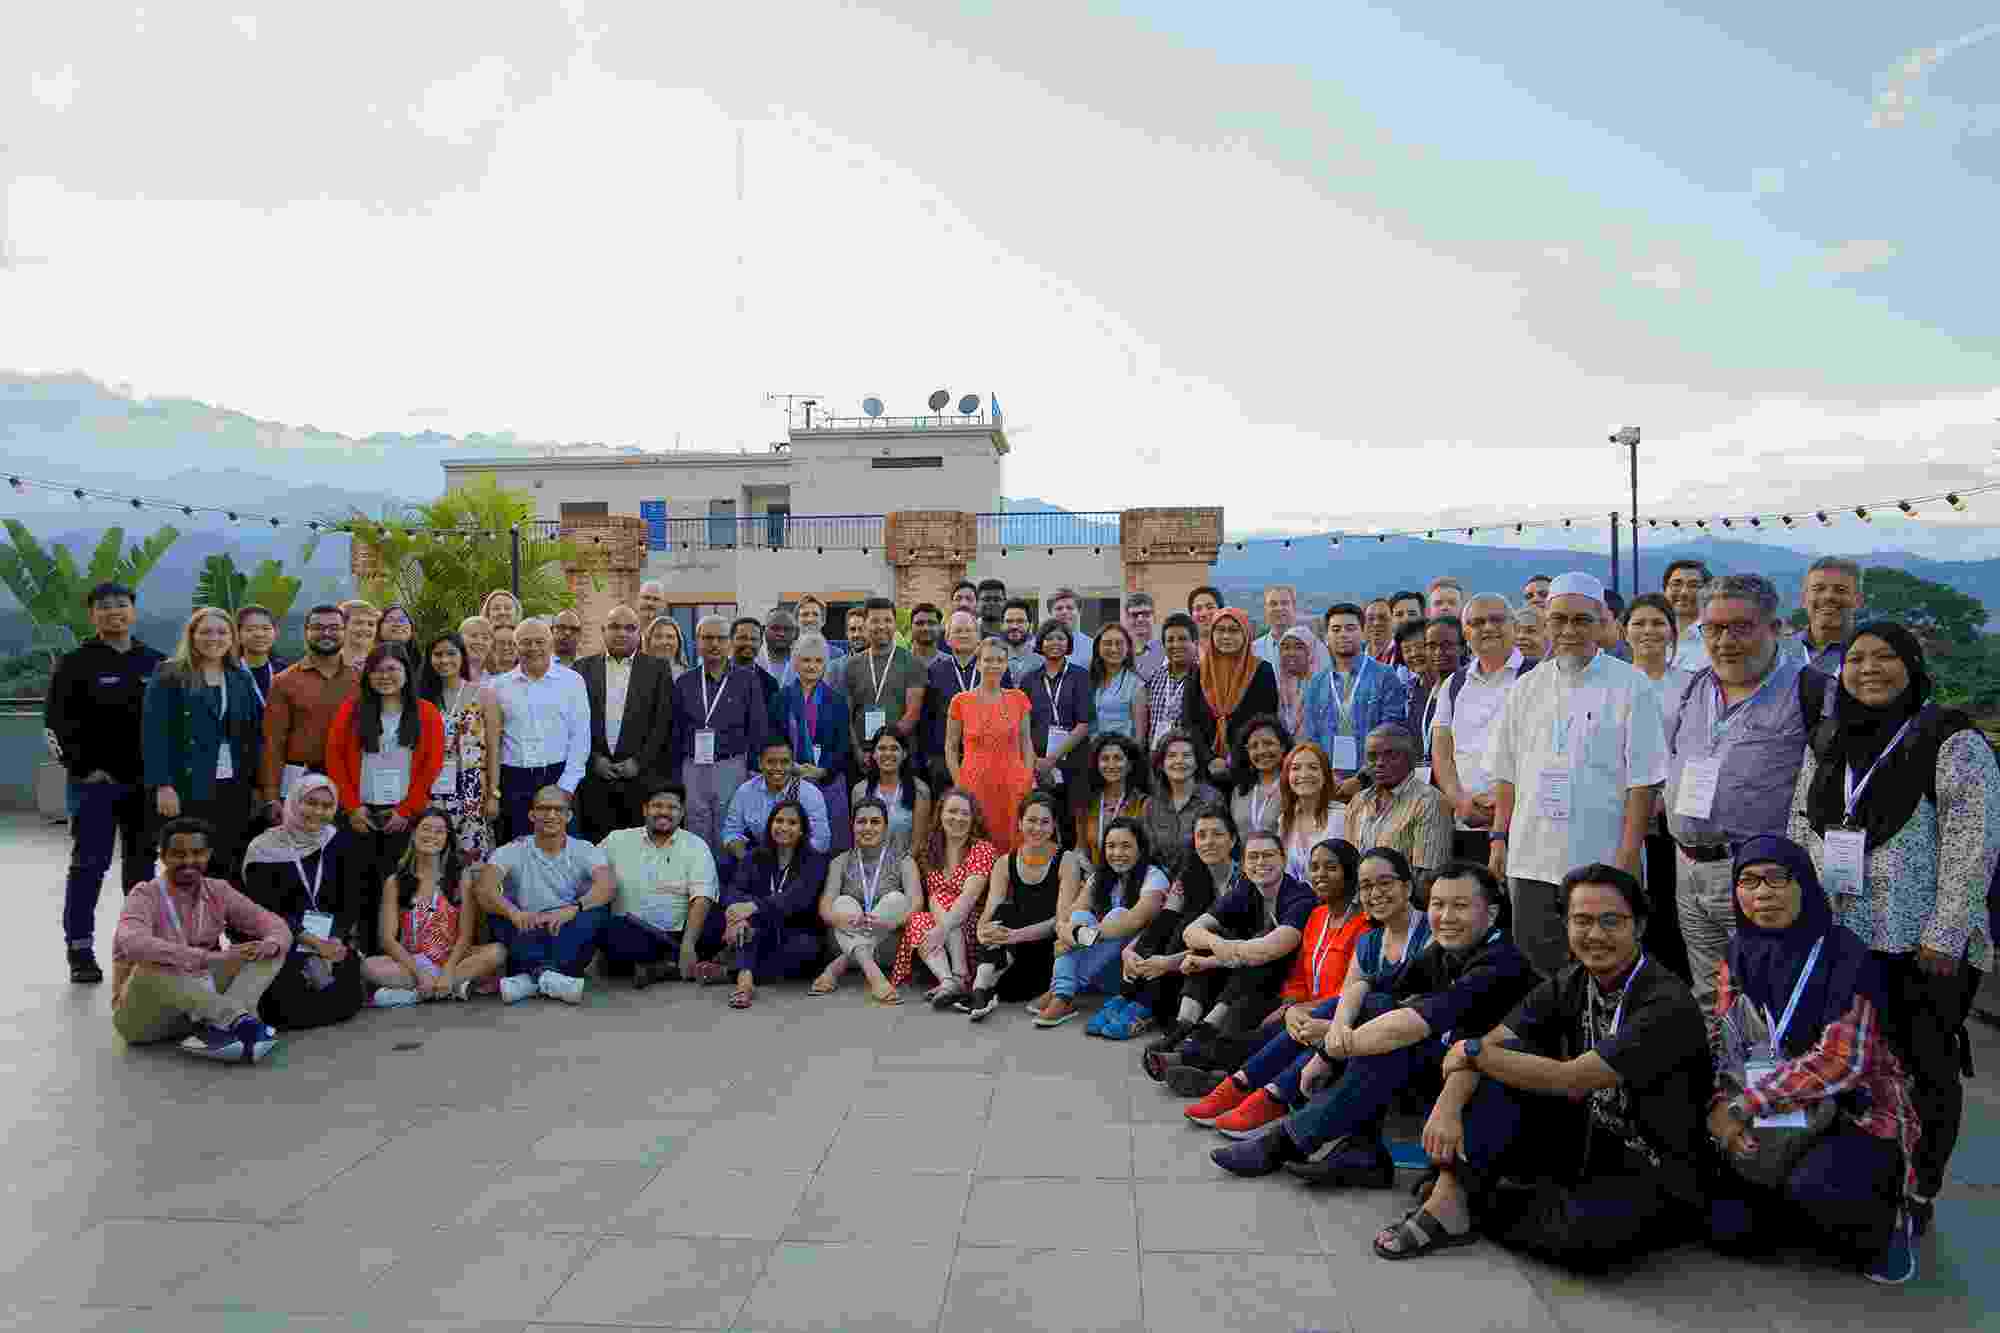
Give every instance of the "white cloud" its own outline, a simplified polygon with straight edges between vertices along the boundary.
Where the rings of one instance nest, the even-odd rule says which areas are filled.
[[[82,83],[72,68],[65,67],[52,72],[31,74],[29,78],[29,90],[31,98],[52,111],[66,111],[73,103]]]
[[[1826,249],[1820,256],[1819,266],[1827,272],[1842,275],[1858,274],[1888,264],[1898,253],[1898,248],[1894,242],[1884,239],[1854,239]]]
[[[1630,276],[1634,282],[1664,291],[1681,291],[1686,281],[1682,270],[1664,261],[1649,268],[1634,272]]]
[[[509,109],[511,70],[506,61],[491,54],[454,75],[430,85],[410,113],[411,122],[431,136],[461,145],[470,142],[477,132],[500,123]]]

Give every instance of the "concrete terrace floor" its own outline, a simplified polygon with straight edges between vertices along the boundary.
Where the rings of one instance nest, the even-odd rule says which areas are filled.
[[[850,986],[828,1000],[789,986],[734,1014],[720,989],[598,987],[579,1011],[539,999],[364,1013],[345,1027],[300,1034],[254,1072],[121,1045],[108,1025],[108,988],[71,988],[54,942],[66,833],[24,816],[0,819],[0,863],[13,887],[25,960],[0,987],[0,1061],[9,1162],[0,1225],[0,1327],[34,1330],[550,1330],[605,1326],[763,1330],[1350,1330],[1473,1329],[1650,1330],[1963,1329],[2000,1326],[2000,1039],[1984,1026],[1966,1133],[1918,1285],[1888,1291],[1801,1258],[1755,1267],[1688,1246],[1612,1280],[1582,1280],[1483,1244],[1395,1267],[1371,1255],[1371,1235],[1409,1205],[1405,1192],[1311,1193],[1289,1179],[1224,1180],[1205,1156],[1219,1138],[1178,1121],[1179,1104],[1136,1070],[1138,1049],[1084,1038],[1080,1023],[1043,1033],[1016,1009],[977,1027],[917,1005],[884,1012]],[[106,892],[99,933],[106,962],[117,894]]]

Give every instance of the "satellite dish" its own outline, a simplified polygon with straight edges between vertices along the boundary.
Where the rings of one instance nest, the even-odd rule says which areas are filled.
[[[931,394],[928,400],[928,407],[934,412],[941,412],[951,401],[948,390],[940,389]]]
[[[884,404],[879,396],[871,395],[862,400],[861,406],[865,415],[870,418],[879,418],[884,410]]]
[[[980,401],[979,396],[972,394],[967,394],[960,399],[957,405],[959,415],[969,416],[974,415],[978,412]]]

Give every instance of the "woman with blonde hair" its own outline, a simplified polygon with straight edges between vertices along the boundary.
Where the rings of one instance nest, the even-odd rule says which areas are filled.
[[[262,753],[262,708],[249,675],[238,668],[233,617],[220,607],[201,607],[189,615],[172,656],[154,672],[144,695],[141,730],[145,788],[151,792],[156,824],[184,815],[204,819],[214,827],[210,875],[240,883],[237,863],[250,817],[254,771]]]
[[[667,661],[672,678],[677,680],[689,669],[685,657],[682,632],[677,621],[670,615],[663,614],[654,618],[647,627],[642,642],[642,650],[646,655]]]
[[[514,594],[505,589],[496,589],[489,593],[482,602],[479,615],[491,623],[496,631],[502,627],[512,628],[517,627],[522,617],[521,604]]]
[[[464,679],[476,685],[482,683],[486,672],[486,664],[494,646],[494,630],[492,624],[482,616],[476,615],[464,618],[457,631],[465,650]]]

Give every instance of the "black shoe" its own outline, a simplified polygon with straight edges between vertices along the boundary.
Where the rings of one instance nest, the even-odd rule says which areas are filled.
[[[1169,1052],[1176,1051],[1194,1031],[1195,1024],[1177,1021],[1161,1029],[1160,1035],[1146,1045],[1145,1054],[1151,1055],[1157,1052]]]
[[[88,985],[100,984],[104,979],[103,971],[97,962],[92,948],[78,948],[67,951],[70,971],[70,980],[73,984]]]
[[[1906,1201],[1905,1207],[1916,1237],[1921,1239],[1931,1227],[1935,1208],[1935,1200],[1923,1200],[1911,1199]]]
[[[677,962],[669,961],[637,964],[633,972],[633,989],[642,991],[653,985],[678,979],[680,974]]]
[[[1393,1158],[1379,1139],[1370,1140],[1355,1136],[1340,1140],[1324,1157],[1317,1160],[1298,1160],[1286,1162],[1285,1170],[1312,1185],[1346,1188],[1386,1189],[1394,1186],[1395,1168]]]
[[[1303,1155],[1280,1124],[1272,1130],[1257,1137],[1238,1141],[1212,1152],[1210,1160],[1235,1175],[1253,1177],[1271,1174],[1283,1167],[1293,1170]]]
[[[1204,1097],[1219,1086],[1220,1078],[1216,1072],[1187,1065],[1176,1065],[1166,1071],[1165,1084],[1175,1095],[1190,1098]]]
[[[968,998],[966,1012],[970,1021],[978,1022],[992,1014],[998,1006],[997,996],[993,988],[976,988]]]

